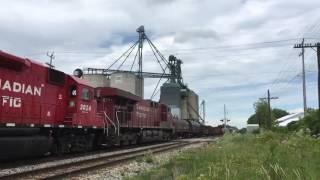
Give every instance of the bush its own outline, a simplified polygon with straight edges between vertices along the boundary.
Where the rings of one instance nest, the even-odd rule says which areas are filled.
[[[253,134],[259,134],[260,133],[260,129],[255,129],[257,130],[253,130],[252,133]]]
[[[318,135],[320,132],[320,114],[319,110],[311,110],[305,117],[298,121],[295,121],[288,124],[287,127],[288,131],[294,131],[298,132],[302,130],[304,131],[309,128],[311,136],[312,135]]]
[[[306,126],[307,127],[311,130],[311,134],[314,135],[316,135],[320,133],[320,122],[319,115],[320,117],[320,113],[317,109],[317,111],[313,111],[308,114],[308,115],[303,118],[303,120]]]
[[[288,133],[289,132],[288,127],[273,127],[272,130],[273,132],[282,133]]]
[[[246,128],[243,128],[239,130],[238,133],[243,134],[244,134],[248,131],[247,130]]]
[[[302,120],[298,121],[293,121],[287,124],[288,131],[296,131],[300,129],[301,127],[302,129],[302,123],[301,122]]]

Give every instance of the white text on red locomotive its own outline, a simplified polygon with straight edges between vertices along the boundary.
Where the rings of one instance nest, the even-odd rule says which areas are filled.
[[[29,84],[26,84],[18,82],[11,82],[8,80],[4,80],[0,79],[0,90],[6,91],[19,93],[36,96],[41,96],[41,87],[33,86]]]

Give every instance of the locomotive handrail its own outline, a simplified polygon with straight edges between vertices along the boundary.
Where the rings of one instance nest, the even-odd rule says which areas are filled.
[[[104,114],[102,113],[97,112],[96,115],[97,116],[98,114],[101,118],[102,115],[103,119],[103,132],[105,135],[106,127],[105,129],[107,123],[108,124],[107,122],[106,124],[106,120]],[[108,128],[107,130],[107,136],[108,134]]]
[[[109,119],[109,122],[113,125],[115,129],[115,134],[117,132],[117,128],[115,124],[110,118],[107,114],[106,111],[103,111],[105,116],[105,119],[106,117],[108,121]]]
[[[118,125],[118,137],[120,133],[120,123],[118,117],[118,112],[119,112],[121,111],[116,111],[116,118]]]
[[[108,137],[109,135],[109,123],[106,123],[107,129],[106,127],[107,135]]]

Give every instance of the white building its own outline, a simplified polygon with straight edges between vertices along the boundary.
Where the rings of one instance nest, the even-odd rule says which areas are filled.
[[[247,124],[247,131],[248,133],[252,133],[254,131],[259,130],[259,124]]]
[[[298,112],[296,113],[290,114],[286,116],[282,117],[278,119],[277,118],[275,122],[278,123],[279,126],[287,126],[287,124],[294,121],[298,121],[302,118],[304,117],[304,112]]]

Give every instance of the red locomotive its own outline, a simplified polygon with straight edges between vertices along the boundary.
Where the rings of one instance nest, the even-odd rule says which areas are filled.
[[[108,87],[93,88],[88,82],[82,79],[45,66],[29,59],[22,58],[0,51],[0,159],[14,158],[28,156],[40,155],[48,152],[55,153],[62,153],[86,151],[100,146],[133,144],[141,142],[168,140],[174,137],[174,132],[187,131],[186,126],[184,129],[176,128],[170,109],[167,105],[148,100],[144,100],[140,97],[119,89]],[[195,131],[200,136],[200,123],[194,129],[191,121],[189,123],[189,131]],[[82,71],[76,71],[78,74]]]

